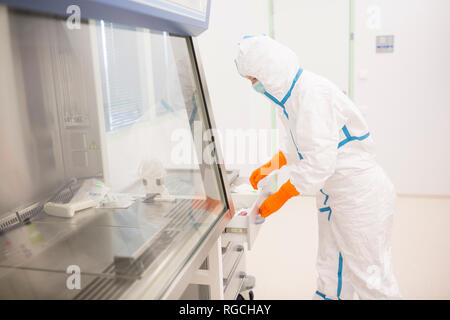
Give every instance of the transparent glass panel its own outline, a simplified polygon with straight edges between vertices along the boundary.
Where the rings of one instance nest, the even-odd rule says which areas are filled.
[[[100,21],[83,21],[80,29],[68,29],[64,20],[55,17],[10,10],[0,5],[0,24],[8,27],[0,29],[0,105],[0,173],[2,180],[0,187],[0,298],[29,298],[46,277],[52,284],[38,298],[116,298],[143,278],[149,284],[148,297],[159,298],[222,216],[228,210],[217,165],[210,136],[204,134],[209,128],[191,48],[187,38]],[[80,289],[71,292],[66,283],[71,265],[79,268],[82,280]],[[96,206],[78,212],[72,217],[63,217],[47,214],[53,212],[66,213],[87,199],[94,200]],[[99,282],[103,290],[95,290]]]
[[[206,285],[192,284],[190,284],[185,290],[182,295],[181,294],[180,300],[209,300],[210,298],[210,287]]]

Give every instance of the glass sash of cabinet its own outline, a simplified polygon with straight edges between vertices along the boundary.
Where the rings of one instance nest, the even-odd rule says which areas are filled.
[[[210,135],[203,135],[210,127],[190,39],[161,32],[115,24],[104,21],[82,21],[80,29],[68,29],[65,20],[57,17],[12,10],[0,5],[0,57],[0,115],[0,174],[2,178],[0,193],[0,221],[5,221],[0,232],[0,298],[80,298],[119,298],[132,284],[146,276],[153,284],[149,297],[159,298],[228,209],[221,172],[215,160],[214,143]],[[96,207],[80,211],[70,219],[48,215],[43,208],[46,201],[69,204],[83,185],[93,181],[106,188],[107,194]]]

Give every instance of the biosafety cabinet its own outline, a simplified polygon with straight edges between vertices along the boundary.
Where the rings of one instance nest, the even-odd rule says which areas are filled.
[[[236,225],[229,224],[235,213],[229,185],[236,177],[235,173],[224,169],[214,133],[214,122],[195,37],[208,27],[210,2],[206,0],[89,0],[82,1],[47,0],[0,0],[0,299],[90,299],[235,298],[240,291],[251,286],[251,278],[245,274],[245,243],[256,227],[243,214]],[[241,201],[253,202],[252,195],[237,196]]]

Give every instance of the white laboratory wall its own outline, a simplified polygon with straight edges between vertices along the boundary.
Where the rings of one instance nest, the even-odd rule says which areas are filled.
[[[329,79],[345,92],[348,92],[349,64],[349,0],[303,0],[299,1],[285,0],[274,0],[274,36],[276,40],[291,48],[298,55],[300,64],[303,68],[323,76]],[[284,130],[280,130],[280,138],[284,141],[285,134]],[[278,127],[282,129],[282,124],[278,118]]]
[[[355,8],[355,101],[364,111],[377,147],[378,160],[392,178],[399,194],[412,194],[450,195],[450,148],[448,126],[450,113],[450,0],[356,0]],[[377,35],[394,35],[394,53],[375,53],[375,39]]]
[[[271,108],[269,100],[262,95],[255,92],[252,88],[250,82],[239,75],[234,62],[237,52],[237,44],[244,34],[269,34],[269,0],[249,0],[243,1],[235,0],[217,1],[211,1],[210,25],[208,30],[198,37],[198,41],[216,125],[222,135],[221,143],[227,169],[240,169],[242,176],[248,176],[255,167],[272,153],[270,140],[265,141],[264,135],[271,136],[268,131],[271,127]],[[254,143],[246,149],[246,154],[242,157],[233,146],[233,142],[237,143],[237,139],[229,138],[234,135],[244,138],[245,134],[257,134],[258,144],[266,146],[254,150]],[[259,153],[256,157],[255,152]]]
[[[448,180],[449,144],[446,140],[449,135],[443,131],[450,116],[449,49],[450,33],[450,0],[384,0],[356,0],[355,98],[367,117],[377,145],[378,159],[393,179],[399,193],[438,194],[449,194]],[[260,299],[310,299],[316,289],[317,226],[315,201],[313,197],[298,197],[288,201],[282,209],[267,219],[262,228],[254,247],[247,255],[248,273],[256,277],[255,298]],[[393,265],[404,299],[449,299],[450,274],[448,266],[450,259],[448,252],[449,198],[429,198],[399,196],[397,204],[393,236]],[[304,67],[329,78],[345,90],[348,86],[349,68],[348,36],[349,32],[349,2],[342,0],[275,0],[275,38],[296,50]],[[394,54],[375,55],[375,35],[395,34]],[[377,3],[381,9],[381,29],[369,31],[366,26],[367,8]],[[366,72],[367,80],[357,78]]]
[[[275,38],[295,51],[299,58],[302,67],[330,79],[343,90],[348,92],[349,40],[349,0],[303,0],[299,1],[285,0],[274,0],[274,28]]]

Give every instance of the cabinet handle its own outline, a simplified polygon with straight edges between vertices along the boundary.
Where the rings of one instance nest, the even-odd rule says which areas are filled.
[[[230,240],[225,247],[222,247],[222,255],[223,255],[229,251],[227,250],[229,250],[232,243]]]
[[[236,270],[242,257],[245,252],[243,247],[242,245],[238,245],[236,248],[236,251],[240,252],[238,257],[234,263],[233,266],[230,271],[226,278],[223,279],[224,289],[225,291],[226,289],[226,288],[230,282],[232,277]]]

